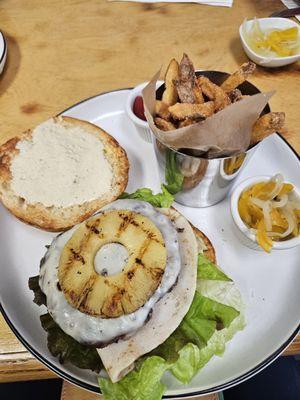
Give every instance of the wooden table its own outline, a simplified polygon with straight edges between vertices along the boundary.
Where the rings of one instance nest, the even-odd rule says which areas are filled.
[[[266,16],[283,7],[279,0],[234,0],[233,8],[212,7],[194,4],[163,4],[113,3],[102,0],[42,0],[1,0],[0,5],[0,28],[8,39],[8,62],[0,81],[0,143],[54,115],[80,100],[108,90],[133,86],[150,78],[161,65],[165,66],[172,57],[180,58],[183,52],[188,52],[197,68],[232,71],[246,59],[238,37],[238,26],[246,18]],[[279,69],[271,70],[259,68],[252,80],[260,89],[267,91],[276,89],[277,93],[271,100],[272,110],[286,112],[287,123],[284,135],[295,149],[300,153],[300,137],[298,133],[300,93],[295,86],[300,70],[299,63]],[[28,353],[13,335],[4,321],[0,318],[0,381],[39,379],[55,376]],[[300,341],[298,338],[287,351],[291,354],[300,353]]]

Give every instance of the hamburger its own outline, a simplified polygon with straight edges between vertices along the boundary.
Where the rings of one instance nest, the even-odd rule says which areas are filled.
[[[160,399],[165,391],[161,378],[167,369],[183,383],[188,383],[213,355],[220,355],[225,349],[225,344],[244,324],[242,300],[232,280],[217,266],[215,249],[205,234],[190,224],[184,216],[171,207],[172,197],[163,187],[163,192],[155,195],[148,189],[141,189],[131,195],[123,194],[122,198],[104,206],[91,217],[56,237],[49,246],[41,262],[39,276],[29,279],[29,286],[35,293],[35,303],[47,306],[48,313],[41,317],[42,325],[48,333],[48,349],[63,362],[70,362],[81,368],[88,368],[100,373],[98,381],[105,399],[145,399]]]

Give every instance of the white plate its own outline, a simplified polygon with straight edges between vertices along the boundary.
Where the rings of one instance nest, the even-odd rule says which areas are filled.
[[[7,53],[7,44],[5,39],[4,36],[0,30],[0,75],[2,72],[6,61]]]
[[[168,389],[166,396],[176,398],[194,396],[221,390],[237,384],[255,374],[275,359],[293,339],[297,333],[299,322],[300,288],[300,247],[273,253],[269,255],[251,250],[240,243],[234,232],[234,225],[231,218],[228,198],[211,208],[196,209],[175,205],[181,212],[210,237],[217,251],[217,257],[222,268],[232,277],[239,287],[247,306],[247,327],[236,335],[228,345],[223,358],[214,357],[200,372],[189,385],[183,385],[167,373],[164,379]],[[36,306],[32,300],[33,296],[27,285],[28,278],[38,274],[39,262],[45,251],[45,245],[49,243],[54,235],[28,226],[19,221],[1,207],[0,212],[0,260],[1,274],[0,287],[2,310],[5,318],[21,342],[40,360],[63,378],[90,390],[99,391],[96,379],[96,374],[67,365],[60,365],[57,359],[51,356],[47,349],[46,335],[40,325],[39,314],[45,313],[45,308]],[[140,138],[131,122],[125,114],[125,102],[130,90],[121,90],[100,95],[80,103],[67,110],[63,114],[87,120],[102,127],[115,137],[126,150],[130,161],[130,175],[127,191],[131,192],[140,187],[150,187],[157,191],[160,185],[154,154],[151,144],[147,144]],[[300,163],[293,151],[279,136],[273,135],[266,140],[257,151],[241,175],[239,180],[255,175],[282,173],[288,181],[294,182],[300,188]]]

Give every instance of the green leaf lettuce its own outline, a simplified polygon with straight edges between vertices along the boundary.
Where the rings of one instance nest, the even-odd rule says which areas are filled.
[[[174,151],[167,149],[166,152],[166,161],[165,178],[167,183],[166,187],[168,191],[172,194],[175,194],[179,192],[182,188],[184,177],[183,175],[180,171],[177,165],[176,160],[176,154]]]
[[[149,203],[153,206],[155,207],[164,208],[169,208],[173,202],[174,201],[174,197],[173,196],[167,189],[163,184],[162,186],[162,192],[155,194],[153,194],[152,190],[148,188],[142,188],[137,190],[133,193],[130,194],[125,192],[118,198],[123,199],[135,199],[148,202]]]
[[[47,342],[48,348],[51,354],[59,359],[60,363],[69,362],[75,366],[82,369],[90,369],[96,372],[100,372],[103,367],[101,360],[97,352],[96,348],[86,346],[77,342],[76,340],[62,331],[49,314],[43,314],[40,318],[43,329],[48,333]]]
[[[122,380],[116,383],[112,383],[109,379],[99,378],[99,383],[104,399],[123,400],[160,400],[165,392],[165,386],[160,381],[164,373],[169,367],[168,363],[163,359],[156,356],[147,357],[143,362],[139,363],[139,367],[125,376]]]
[[[219,281],[232,281],[229,277],[222,272],[216,265],[208,260],[203,254],[199,253],[198,258],[198,264],[197,275],[198,279],[218,280]]]

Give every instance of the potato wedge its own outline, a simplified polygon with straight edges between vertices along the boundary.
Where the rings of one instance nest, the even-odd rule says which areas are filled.
[[[182,82],[178,80],[179,81],[175,81],[176,86],[178,94],[179,99],[181,103],[187,103],[192,104],[196,103],[196,99],[194,91],[194,89],[190,83],[191,82]]]
[[[201,101],[201,97],[200,88],[198,87],[195,73],[193,64],[187,55],[183,53],[183,56],[179,66],[179,78],[176,82],[176,86],[179,98],[182,103],[196,103]]]
[[[271,134],[279,130],[284,126],[285,118],[285,113],[281,112],[271,112],[266,114],[261,117],[254,123],[251,134],[251,140],[250,145],[252,145],[259,142]]]
[[[200,86],[197,81],[196,79],[195,84],[195,86],[193,90],[195,98],[195,103],[201,104],[204,103],[204,99],[202,91]]]
[[[229,92],[236,88],[241,84],[255,71],[256,67],[255,63],[249,61],[249,62],[242,64],[238,70],[231,75],[225,80],[221,86],[221,87],[225,92]]]
[[[175,130],[176,128],[176,127],[172,122],[164,120],[164,119],[158,117],[154,119],[155,124],[160,130],[167,131]]]
[[[206,77],[204,76],[199,76],[198,79],[198,83],[204,95],[209,98],[209,99],[214,101],[215,105],[215,110],[216,112],[221,110],[227,106],[231,103],[229,98],[222,88],[215,84]]]
[[[210,116],[214,113],[214,101],[210,101],[205,103],[201,104],[176,103],[175,105],[169,107],[169,110],[173,119],[176,120],[184,120],[189,118],[192,119],[202,118],[206,118]]]
[[[179,79],[184,82],[188,82],[187,81],[194,83],[196,79],[195,72],[193,64],[189,58],[186,53],[184,53],[179,66]]]
[[[178,99],[178,95],[175,83],[173,82],[178,80],[179,78],[179,65],[177,61],[173,58],[170,63],[167,69],[165,76],[165,90],[162,97],[162,101],[166,104],[170,106],[176,103]]]
[[[242,99],[243,97],[243,96],[240,90],[236,88],[229,92],[227,94],[232,104],[233,103],[234,103]]]
[[[169,120],[170,118],[170,113],[168,109],[168,105],[162,101],[158,100],[156,100],[155,107],[155,111],[157,116],[166,120]]]
[[[179,128],[185,127],[196,123],[199,122],[195,119],[193,119],[187,118],[187,119],[180,121],[178,127]]]

